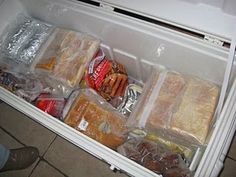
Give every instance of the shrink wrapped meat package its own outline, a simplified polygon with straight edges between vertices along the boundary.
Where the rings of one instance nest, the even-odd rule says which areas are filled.
[[[42,49],[37,57],[36,61],[31,68],[34,72],[49,73],[49,76],[63,83],[63,84],[72,88],[76,86],[80,81],[84,73],[86,67],[88,63],[96,53],[98,49],[100,44],[99,40],[89,35],[69,30],[57,28],[47,42],[47,43]]]
[[[119,145],[123,144],[126,139],[125,132],[126,134],[125,122],[125,118],[118,114],[111,106],[112,105],[107,104],[105,100],[90,89],[81,89],[79,93],[72,105],[65,119],[65,123],[76,129],[86,135],[115,150]],[[66,106],[66,107],[70,105],[70,100]],[[64,109],[67,110],[67,108]]]
[[[161,174],[165,177],[186,177],[190,176],[190,172],[187,167],[181,155],[181,154],[171,152],[168,148],[168,147],[163,144],[159,143],[155,143],[151,141],[141,138],[131,138],[126,142],[122,145],[117,148],[118,152],[134,161],[155,172],[156,173]]]
[[[198,145],[204,144],[209,130],[210,124],[214,115],[215,108],[218,100],[219,88],[214,84],[193,76],[188,76],[171,71],[166,70],[161,72],[156,72],[152,75],[151,79],[147,85],[141,99],[132,114],[127,124],[130,128],[135,127],[143,129],[148,133],[160,135],[168,139],[186,143],[189,142]]]

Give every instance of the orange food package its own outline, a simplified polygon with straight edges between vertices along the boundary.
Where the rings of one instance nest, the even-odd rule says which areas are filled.
[[[125,134],[126,130],[125,125],[125,118],[121,116],[117,113],[112,110],[110,106],[104,102],[103,103],[96,100],[99,96],[93,91],[89,89],[85,89],[80,91],[79,96],[75,100],[65,119],[65,123],[76,129],[84,134],[113,149],[116,149],[119,145],[123,144],[126,139],[126,135]]]

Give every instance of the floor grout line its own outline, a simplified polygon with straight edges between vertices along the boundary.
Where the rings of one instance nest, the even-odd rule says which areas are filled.
[[[37,167],[41,160],[41,157],[39,155],[39,159],[37,163],[31,171],[29,175],[27,176],[30,177],[33,173],[34,171]]]
[[[233,158],[229,156],[226,157],[236,162],[236,159]]]
[[[19,140],[13,135],[11,133],[1,126],[0,125],[0,129],[1,129],[7,134],[19,143],[24,146],[26,146],[26,144],[25,144]]]
[[[40,162],[41,161],[45,161],[44,156],[47,152],[50,147],[56,139],[57,138],[57,134],[55,137],[51,142],[45,151],[42,155],[43,156],[39,156],[39,160],[35,166],[32,170],[28,177],[30,177],[33,173],[34,171],[37,167]]]
[[[45,159],[43,157],[42,161],[46,162],[47,164],[59,172],[66,177],[70,177],[67,175],[59,169]]]
[[[51,142],[45,151],[42,155],[42,159],[43,158],[45,154],[46,154],[48,150],[54,142],[56,140],[57,136],[57,134],[55,134],[56,136],[55,137]]]

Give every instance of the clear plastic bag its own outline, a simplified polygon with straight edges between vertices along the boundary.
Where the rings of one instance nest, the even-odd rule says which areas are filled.
[[[196,77],[188,77],[188,79],[185,90],[182,97],[181,96],[180,102],[178,108],[173,113],[172,119],[170,123],[170,129],[183,135],[190,135],[193,139],[197,141],[197,143],[204,144],[208,134],[214,114],[218,99],[219,93],[219,87],[213,83],[200,79]]]
[[[185,85],[185,81],[183,77],[179,74],[174,72],[165,71],[161,73],[160,74],[157,82],[154,86],[153,91],[150,96],[147,107],[145,107],[144,112],[141,119],[140,118],[139,124],[142,128],[148,125],[152,125],[150,126],[156,128],[162,127],[160,128],[168,128],[172,116],[172,112],[178,102],[179,96],[180,98],[184,90]]]
[[[181,155],[181,154],[174,153],[169,150],[164,144],[159,143],[155,143],[151,141],[141,138],[131,138],[126,142],[122,145],[117,148],[118,152],[123,155],[134,161],[151,170],[158,174],[162,174],[165,177],[169,177],[170,175],[168,174],[173,174],[173,177],[188,177],[190,176],[190,172]],[[175,173],[172,172],[174,171]]]
[[[18,84],[18,88],[19,87],[16,91],[15,94],[29,102],[31,102],[35,100],[41,93],[46,93],[51,91],[44,87],[44,86],[40,81],[40,80],[35,77],[31,77],[26,75],[21,76],[23,77],[25,81],[24,84]]]
[[[14,93],[15,93],[18,88],[19,90],[19,84],[21,84],[25,83],[24,79],[20,78],[22,77],[17,77],[17,75],[15,74],[2,69],[0,69],[0,86]]]
[[[67,98],[69,97],[73,90],[73,89],[54,79],[49,77],[46,77],[42,75],[37,75],[39,79],[43,84],[43,85],[49,89],[51,94],[57,96]]]
[[[53,30],[53,26],[47,24],[40,21],[24,15],[20,13],[15,20],[7,26],[3,33],[1,37],[0,44],[0,49],[1,55],[0,53],[1,63],[7,64],[9,68],[13,70],[17,68],[23,69],[27,70],[32,63],[36,56],[38,51],[42,45],[47,39]],[[19,71],[21,70],[16,70]]]
[[[69,100],[64,110],[69,113],[63,113],[63,115],[66,115],[64,122],[74,128],[86,135],[111,148],[116,149],[119,145],[123,144],[126,139],[126,135],[127,131],[126,132],[125,122],[126,122],[125,118],[118,114],[115,109],[113,109],[111,105],[106,102],[103,98],[96,94],[96,92],[90,89],[83,89],[79,90],[77,94],[75,93],[69,98],[73,100],[71,101]],[[69,110],[68,107],[71,107]],[[72,106],[71,105],[72,102]]]
[[[146,86],[143,94],[137,106],[131,115],[127,125],[131,128],[137,127],[149,133],[153,133],[168,139],[182,143],[192,143],[196,145],[200,145],[204,144],[210,125],[211,120],[213,116],[219,92],[219,88],[214,84],[196,77],[184,75],[173,71],[166,70],[162,71],[154,71],[154,72],[149,82]]]
[[[73,31],[62,29],[57,28],[47,43],[42,49],[37,57],[36,62],[32,65],[31,70],[40,73],[49,73],[49,76],[59,81],[65,85],[73,88],[78,85],[82,78],[84,74],[85,69],[88,63],[96,53],[99,47],[100,41],[97,39],[89,35]]]
[[[45,93],[50,92],[50,89],[49,89],[41,82],[39,78],[38,79],[35,75],[29,74],[24,74],[6,70],[1,70],[0,68],[0,86],[1,86],[12,92],[22,98],[29,102],[31,102],[35,100],[41,93]]]
[[[37,107],[43,111],[55,117],[60,119],[62,118],[62,114],[64,107],[66,103],[66,102],[65,98],[61,97],[53,96],[55,95],[45,94],[41,94],[37,99],[35,103],[36,108]]]
[[[154,142],[160,143],[163,144],[168,147],[168,149],[175,153],[182,154],[184,159],[185,159],[186,164],[189,165],[191,163],[195,153],[197,149],[196,147],[191,145],[192,144],[188,144],[182,145],[184,144],[178,144],[177,142],[168,140],[169,139],[164,139],[164,138],[159,136],[155,134],[147,134],[145,137],[145,138]]]
[[[154,86],[155,86],[159,78],[160,74],[162,71],[162,69],[161,69],[157,67],[153,68],[152,74],[150,76],[144,87],[141,95],[137,103],[135,108],[131,114],[127,122],[127,126],[131,128],[138,128],[142,129],[146,127],[145,126],[147,119],[147,115],[144,114],[148,111],[149,111],[148,105],[149,103],[149,98],[151,97],[151,93],[153,93],[155,88]],[[144,117],[141,116],[145,115],[144,116]]]

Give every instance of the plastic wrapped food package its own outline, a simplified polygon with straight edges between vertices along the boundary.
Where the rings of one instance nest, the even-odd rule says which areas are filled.
[[[3,33],[1,37],[0,47],[1,55],[1,62],[8,64],[9,68],[15,69],[18,67],[23,68],[27,70],[32,63],[36,56],[38,51],[42,45],[46,40],[53,30],[53,26],[46,24],[42,22],[26,16],[19,14],[15,20],[7,26]]]
[[[47,94],[41,94],[37,99],[35,105],[37,107],[43,111],[55,117],[60,119],[62,118],[62,114],[64,107],[66,103],[66,102],[65,98],[61,97],[59,97]]]
[[[128,77],[127,72],[124,66],[116,61],[107,59],[104,54],[102,50],[100,50],[97,55],[90,63],[85,75],[85,80],[87,85],[95,90],[104,98],[108,101],[110,101],[115,98],[119,97],[123,97],[127,86],[128,84]]]
[[[73,31],[62,29],[57,28],[47,43],[42,49],[37,57],[36,62],[32,66],[31,70],[38,72],[39,71],[43,73],[50,73],[49,76],[55,79],[72,88],[76,87],[82,78],[86,67],[88,63],[96,53],[99,47],[100,41],[97,39],[89,35]]]
[[[178,109],[174,112],[170,126],[171,129],[182,134],[189,134],[195,138],[199,142],[202,144],[204,143],[208,133],[212,119],[214,115],[214,111],[218,100],[219,88],[214,84],[207,81],[202,80],[198,78],[189,78],[185,91],[181,99]]]
[[[27,74],[23,74],[11,71],[5,70],[1,70],[0,68],[0,86],[1,86],[12,92],[22,98],[29,102],[31,102],[35,100],[42,92],[50,92],[36,76]]]
[[[34,62],[31,66],[31,71],[34,72],[42,74],[41,73],[41,72],[50,73],[52,72],[57,63],[57,55],[59,55],[60,45],[62,43],[63,39],[65,36],[67,31],[65,30],[56,28],[46,42],[42,47]]]
[[[135,108],[131,114],[127,122],[127,126],[131,128],[144,128],[146,121],[146,116],[144,115],[145,117],[145,123],[142,123],[143,119],[142,118],[142,113],[144,114],[145,110],[147,106],[143,106],[143,105],[147,105],[149,101],[150,96],[151,98],[151,93],[153,93],[155,88],[155,83],[157,83],[159,76],[162,71],[161,69],[157,68],[155,68],[153,72],[151,74],[142,91],[142,93],[137,103]]]
[[[123,144],[126,139],[126,135],[125,118],[118,114],[110,105],[106,103],[106,101],[90,89],[81,89],[79,93],[72,105],[65,119],[65,123],[76,129],[86,135],[111,148],[116,149],[119,145]],[[69,106],[71,102],[69,101],[66,107]],[[66,110],[69,108],[65,108],[65,112]]]
[[[42,84],[40,80],[35,77],[31,77],[24,75],[23,77],[25,81],[25,83],[20,85],[19,83],[19,89],[16,90],[15,94],[29,102],[31,102],[35,100],[41,93],[46,93],[51,91],[49,89]]]
[[[150,133],[160,135],[171,140],[176,140],[183,143],[189,142],[198,145],[204,144],[217,102],[219,92],[219,88],[215,84],[205,81],[193,76],[186,76],[172,71],[168,71],[156,72],[152,77],[143,94],[141,99],[138,104],[139,104],[132,113],[127,125],[130,127],[138,127]]]
[[[147,134],[145,137],[145,138],[154,142],[158,142],[162,144],[163,144],[169,148],[172,152],[180,154],[183,154],[184,158],[185,160],[186,158],[186,162],[191,163],[191,162],[196,151],[197,150],[195,146],[192,146],[189,144],[184,145],[168,140],[156,135],[157,134]]]
[[[14,93],[15,93],[15,91],[19,88],[18,84],[20,84],[24,83],[24,79],[20,78],[21,77],[17,77],[17,75],[13,73],[5,71],[5,70],[0,69],[0,86],[1,86],[6,89]]]
[[[149,169],[155,172],[156,173],[161,174],[165,177],[169,177],[172,173],[174,177],[186,177],[190,176],[190,172],[181,155],[181,154],[174,153],[169,150],[166,146],[160,143],[156,143],[140,138],[131,138],[126,142],[122,145],[117,148],[118,152],[123,155]],[[172,172],[174,171],[175,173]]]
[[[45,77],[44,75],[37,75],[39,79],[41,82],[42,84],[43,82],[44,87],[47,87],[49,91],[48,93],[52,93],[50,94],[60,97],[68,98],[72,92],[73,90],[73,89],[67,86],[62,83],[61,82],[49,77]]]
[[[149,103],[153,108],[146,114],[146,118],[148,118],[147,122],[146,123],[151,125],[151,126],[155,128],[162,127],[166,128],[170,125],[168,125],[171,120],[172,112],[178,102],[178,100],[184,90],[185,85],[185,81],[183,77],[180,74],[172,72],[164,72],[160,74],[157,84],[157,87],[152,94],[150,98],[153,98],[152,103],[150,101]]]

